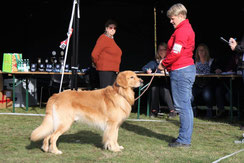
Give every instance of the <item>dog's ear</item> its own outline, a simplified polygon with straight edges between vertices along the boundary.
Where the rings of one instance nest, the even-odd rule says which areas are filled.
[[[122,88],[127,88],[128,87],[128,83],[126,77],[127,76],[123,73],[119,73],[116,79],[115,84],[117,86],[124,87]]]

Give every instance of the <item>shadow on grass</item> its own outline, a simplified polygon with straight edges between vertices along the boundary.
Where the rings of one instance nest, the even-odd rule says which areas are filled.
[[[41,109],[45,110],[45,108],[33,107],[29,110],[31,110],[35,113],[38,114],[42,114],[42,112],[40,112],[40,108]]]
[[[101,135],[98,134],[90,131],[81,131],[74,134],[65,134],[60,136],[57,142],[57,147],[60,142],[63,143],[63,142],[67,143],[71,143],[88,144],[92,144],[98,148],[103,148],[102,142],[102,138]],[[29,150],[37,148],[41,148],[42,144],[42,141],[39,141],[35,142],[30,142],[30,144],[25,148]]]
[[[138,125],[131,124],[127,122],[124,122],[122,126],[121,127],[129,131],[136,133],[136,134],[145,136],[150,137],[157,138],[155,139],[163,140],[167,142],[171,142],[174,137],[162,134],[161,134],[154,132],[151,130],[141,126],[136,126]]]
[[[180,120],[172,119],[166,119],[166,121],[176,126],[176,127],[180,127]]]

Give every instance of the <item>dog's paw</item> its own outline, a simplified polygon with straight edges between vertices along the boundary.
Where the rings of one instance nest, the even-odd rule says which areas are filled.
[[[118,148],[111,150],[113,152],[118,152],[122,151]]]
[[[49,151],[50,153],[57,154],[62,154],[62,151],[61,151],[56,148],[57,149],[52,149],[50,146]]]
[[[54,153],[57,154],[62,154],[62,151],[58,150]]]
[[[111,145],[109,143],[105,143],[104,146],[105,151],[106,150],[110,150],[111,149]]]
[[[121,151],[121,148],[118,146],[113,145],[109,143],[107,143],[104,145],[104,149],[105,149],[109,150],[113,152],[117,152]],[[122,148],[123,148],[123,147],[122,146]]]
[[[120,148],[121,150],[125,148],[123,146],[119,146],[119,150]]]
[[[48,152],[49,151],[49,147],[45,145],[44,144],[41,148],[44,152]]]
[[[62,151],[58,150],[54,150],[56,151],[50,151],[51,153],[56,154],[62,154]]]

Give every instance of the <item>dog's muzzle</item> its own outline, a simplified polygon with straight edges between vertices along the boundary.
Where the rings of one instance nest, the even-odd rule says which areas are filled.
[[[143,86],[143,81],[144,80],[140,79],[140,87]]]

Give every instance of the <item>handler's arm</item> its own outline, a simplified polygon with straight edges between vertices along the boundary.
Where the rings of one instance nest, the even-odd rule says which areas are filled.
[[[187,42],[187,39],[188,37],[186,33],[180,31],[176,34],[174,43],[173,47],[169,53],[170,54],[167,54],[165,59],[162,62],[163,66],[166,67],[167,67],[176,61],[182,54],[182,52]]]

